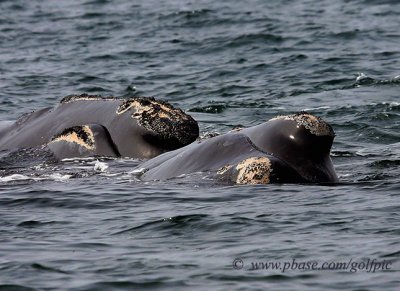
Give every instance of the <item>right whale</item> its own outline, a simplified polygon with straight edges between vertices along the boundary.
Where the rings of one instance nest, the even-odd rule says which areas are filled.
[[[188,174],[202,172],[217,180],[232,182],[238,184],[298,183],[333,183],[338,181],[330,156],[330,151],[335,135],[331,126],[320,118],[303,112],[296,114],[275,117],[264,123],[253,127],[232,131],[222,135],[195,142],[184,147],[155,157],[140,165],[136,170],[143,173],[140,178],[145,181],[156,180],[164,180]]]
[[[112,97],[105,97],[94,95],[83,94],[81,95],[70,95],[63,98],[59,104],[51,108],[46,108],[22,115],[18,120],[11,122],[0,122],[0,151],[12,151],[31,148],[46,148],[58,159],[94,156],[128,157],[144,159],[148,159],[168,151],[180,148],[196,140],[200,131],[196,121],[181,110],[164,101],[158,100],[152,97],[134,97],[123,99]]]

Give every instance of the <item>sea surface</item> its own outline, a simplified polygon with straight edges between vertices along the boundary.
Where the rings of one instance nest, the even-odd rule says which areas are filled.
[[[400,290],[400,2],[396,0],[374,0],[212,1],[179,0],[158,1],[98,0],[44,1],[0,0],[0,121],[14,120],[24,113],[56,104],[66,95],[83,93],[119,96],[154,96],[181,108],[198,120],[202,134],[223,133],[235,127],[257,125],[275,116],[305,110],[328,121],[337,133],[331,155],[341,183],[334,185],[262,185],[252,186],[216,185],[209,181],[184,177],[166,181],[142,182],[130,172],[141,162],[134,159],[115,159],[101,158],[65,160],[59,163],[47,163],[44,158],[27,159],[0,152],[0,290],[374,290]],[[306,268],[308,262],[316,262],[317,269]],[[270,264],[282,264],[273,270]]]

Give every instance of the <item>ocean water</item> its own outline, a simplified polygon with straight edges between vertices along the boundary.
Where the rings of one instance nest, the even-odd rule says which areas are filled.
[[[202,133],[225,132],[237,126],[252,126],[280,114],[288,114],[304,110],[324,118],[337,131],[331,158],[341,181],[338,185],[281,185],[225,186],[194,177],[183,177],[161,182],[142,182],[130,171],[141,162],[133,159],[74,159],[52,164],[45,157],[25,158],[0,152],[0,290],[7,290],[314,290],[400,290],[400,220],[400,2],[393,0],[208,1],[181,0],[157,1],[98,0],[42,1],[2,0],[0,4],[0,121],[14,120],[21,114],[56,104],[64,96],[75,93],[86,93],[119,96],[155,96],[185,110],[198,121]],[[315,269],[308,268],[310,262],[317,264]]]

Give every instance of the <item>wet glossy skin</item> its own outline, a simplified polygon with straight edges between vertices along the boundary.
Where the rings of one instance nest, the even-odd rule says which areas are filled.
[[[135,98],[129,99],[103,98],[99,96],[82,95],[65,97],[57,107],[43,109],[21,116],[16,122],[10,123],[0,128],[0,150],[11,150],[50,144],[58,142],[63,144],[57,146],[57,157],[71,156],[71,150],[76,155],[80,156],[109,154],[107,155],[140,158],[151,158],[170,150],[177,149],[194,141],[198,136],[198,129],[197,122],[183,112],[162,101],[158,101],[153,98]],[[102,136],[96,139],[98,146],[94,144],[94,148],[85,147],[85,138],[78,140],[70,134],[66,136],[61,140],[56,138],[69,128],[88,128],[92,137]],[[108,149],[105,151],[97,151],[97,147]],[[76,150],[76,146],[84,147]]]
[[[193,142],[198,136],[198,125],[192,118],[167,103],[150,98],[136,98],[124,100],[112,98],[102,98],[98,96],[82,95],[65,97],[56,108],[46,108],[23,116],[14,123],[0,123],[0,150],[41,146],[46,146],[57,158],[95,156],[129,157],[151,159],[138,167],[146,172],[140,177],[144,180],[162,180],[199,172],[210,173],[211,177],[240,184],[292,183],[311,183],[338,182],[337,177],[329,155],[335,134],[330,126],[320,118],[306,113],[277,117],[259,125],[203,140]]]
[[[253,127],[196,142],[178,150],[161,155],[148,161],[140,166],[145,172],[141,178],[145,180],[161,180],[198,172],[209,172],[218,179],[227,180],[240,184],[244,181],[248,184],[273,183],[297,183],[301,182],[312,183],[337,182],[338,180],[329,155],[334,137],[334,133],[331,127],[322,120],[308,114],[299,114],[277,118]]]

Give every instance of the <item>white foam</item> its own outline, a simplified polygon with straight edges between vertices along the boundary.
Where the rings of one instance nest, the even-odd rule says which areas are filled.
[[[361,80],[367,78],[368,76],[361,72],[362,73],[358,73],[358,76],[356,78],[356,82]]]
[[[74,157],[72,158],[65,158],[60,161],[65,162],[71,162],[88,161],[92,161],[95,159],[92,157]]]
[[[50,178],[52,180],[63,182],[70,179],[73,176],[68,174],[64,175],[58,173],[54,173],[56,174],[52,174],[47,177]]]
[[[107,163],[101,162],[97,160],[95,163],[94,168],[95,171],[104,172],[109,168],[107,167],[109,167]]]
[[[35,177],[18,174],[15,174],[3,177],[0,177],[0,182],[4,182],[4,183],[8,182],[17,181],[31,180],[35,181],[46,180],[52,180],[62,182],[69,180],[72,176],[73,175],[67,174],[63,175],[59,173],[54,173],[54,174],[39,176],[41,177]]]
[[[27,180],[31,178],[29,177],[24,175],[18,174],[13,174],[13,175],[2,177],[0,177],[0,182],[6,182],[22,180]]]
[[[319,106],[321,107],[316,107],[312,108],[314,107],[306,108],[302,109],[302,111],[310,112],[311,111],[321,110],[330,109],[330,106]]]
[[[391,107],[395,107],[400,106],[400,102],[392,102],[388,105]]]

